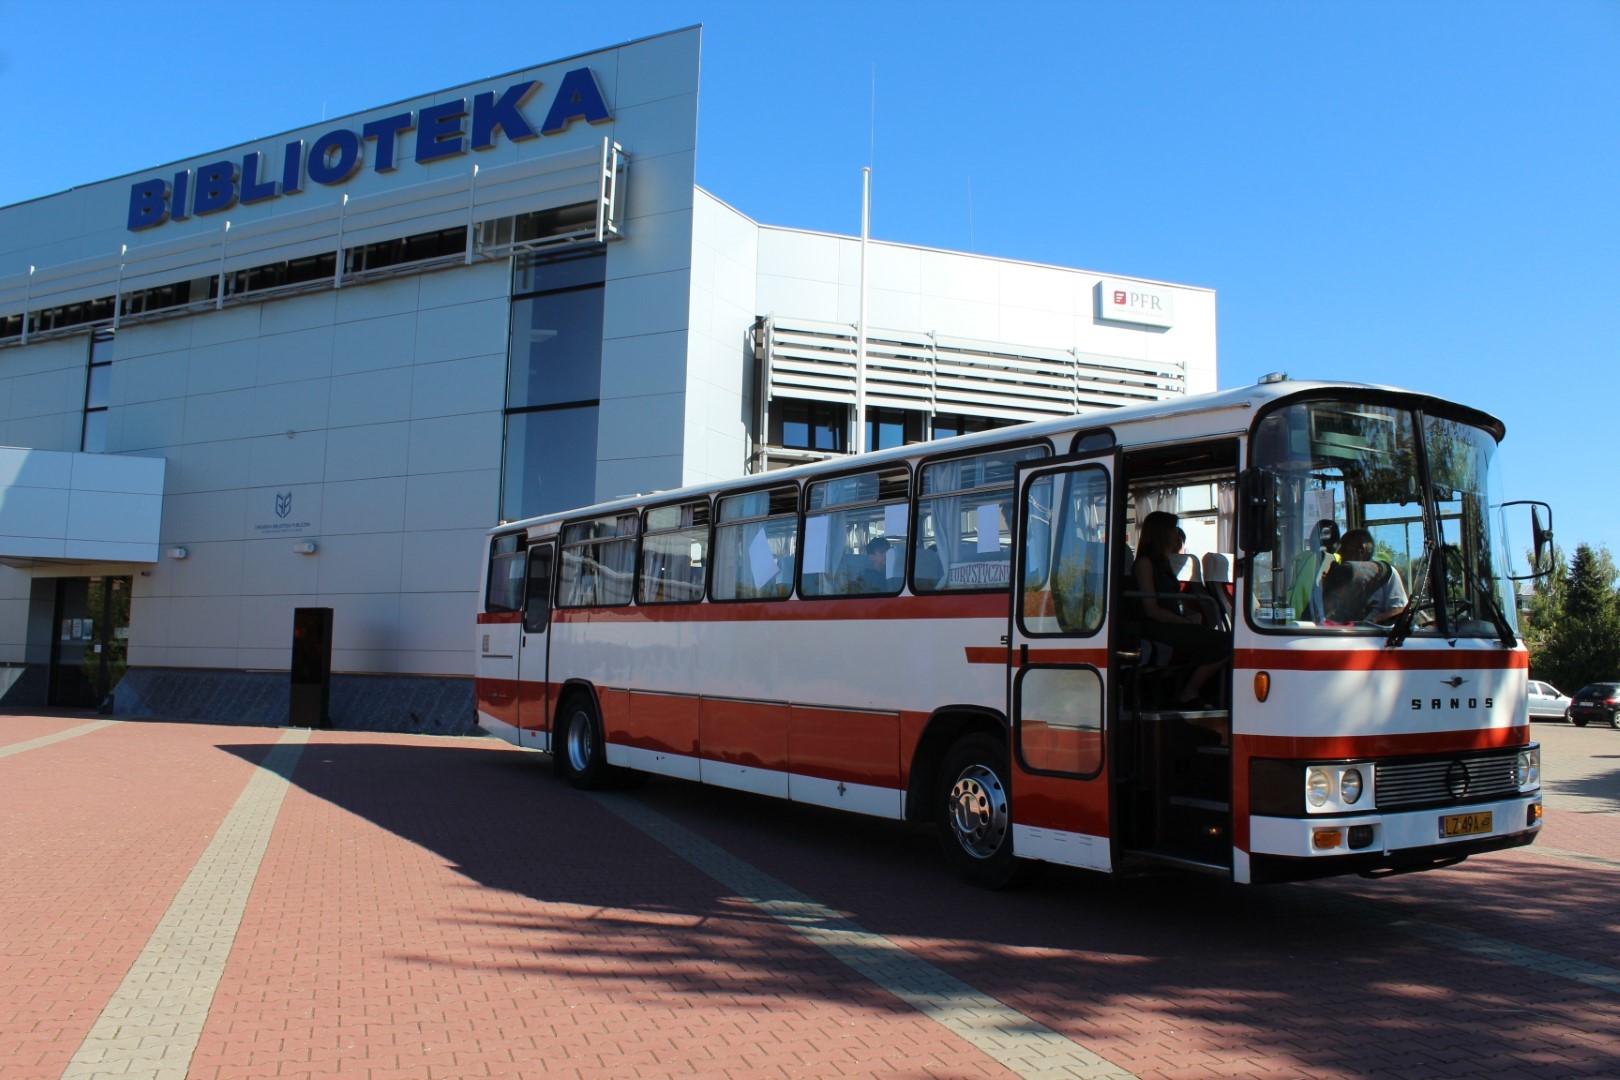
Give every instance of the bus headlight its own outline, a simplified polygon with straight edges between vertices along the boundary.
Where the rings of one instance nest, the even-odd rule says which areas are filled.
[[[1350,768],[1345,770],[1341,777],[1340,786],[1341,797],[1344,803],[1351,805],[1355,804],[1361,796],[1363,787],[1361,772],[1355,768]]]
[[[1516,757],[1514,769],[1514,779],[1519,790],[1524,791],[1539,787],[1540,774],[1539,759],[1539,746],[1532,746],[1520,751]]]
[[[1373,776],[1371,763],[1354,764],[1323,764],[1306,766],[1304,792],[1307,813],[1315,814],[1348,813],[1366,797],[1369,804],[1373,801]]]

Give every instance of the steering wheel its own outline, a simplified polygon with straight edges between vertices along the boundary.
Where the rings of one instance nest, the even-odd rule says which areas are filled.
[[[1437,603],[1431,599],[1414,606],[1414,623],[1421,628],[1428,629],[1438,625]],[[1473,617],[1472,602],[1465,599],[1446,600],[1449,623],[1453,626],[1464,619]],[[1426,617],[1425,612],[1429,613]]]

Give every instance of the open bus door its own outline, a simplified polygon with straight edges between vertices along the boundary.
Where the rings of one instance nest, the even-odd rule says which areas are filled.
[[[1008,701],[1012,728],[1014,847],[1019,856],[1102,870],[1112,869],[1107,708],[1110,698],[1109,603],[1115,521],[1113,481],[1117,453],[1111,449],[1091,454],[1033,461],[1019,466],[1015,572],[1010,615]]]
[[[551,694],[549,680],[549,635],[555,561],[555,537],[529,542],[522,631],[519,653],[519,685],[518,720],[521,747],[550,750]]]

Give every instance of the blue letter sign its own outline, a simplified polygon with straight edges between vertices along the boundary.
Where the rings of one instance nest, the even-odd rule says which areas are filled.
[[[393,173],[410,160],[423,166],[469,152],[493,149],[502,137],[514,143],[566,132],[576,119],[593,125],[613,120],[591,68],[581,67],[565,73],[553,96],[543,125],[537,130],[522,110],[542,84],[537,79],[513,83],[503,90],[478,93],[471,100],[456,98],[363,123],[358,130],[337,127],[320,135],[307,147],[301,138],[285,143],[279,170],[259,151],[246,152],[239,161],[221,161],[175,174],[171,182],[161,177],[137,181],[130,188],[128,230],[141,231],[199,214],[218,213],[240,204],[257,204],[305,191],[305,181],[325,186],[337,186],[351,180],[370,156],[370,169],[379,174]],[[415,131],[414,148],[401,142],[404,136]]]

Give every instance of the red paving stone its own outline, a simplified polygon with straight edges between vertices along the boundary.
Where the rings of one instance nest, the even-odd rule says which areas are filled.
[[[191,1066],[190,1076],[464,1077],[842,1076],[995,1077],[1014,1074],[582,794],[551,778],[547,760],[486,741],[316,731],[300,758]],[[1615,858],[1620,828],[1613,814],[1554,815],[1538,847],[1431,874],[1247,889],[1191,878],[1120,881],[1056,870],[1022,892],[990,895],[945,877],[926,831],[654,779],[633,799],[969,985],[1141,1076],[1620,1076],[1620,985],[1606,989],[1529,967],[1524,957],[1553,953],[1603,973],[1620,961],[1620,871],[1558,856],[1556,848]],[[124,722],[0,761],[0,1079],[59,1075],[279,730]],[[0,717],[0,745],[46,734],[82,719]],[[1485,957],[1457,947],[1455,930],[1509,951]]]

